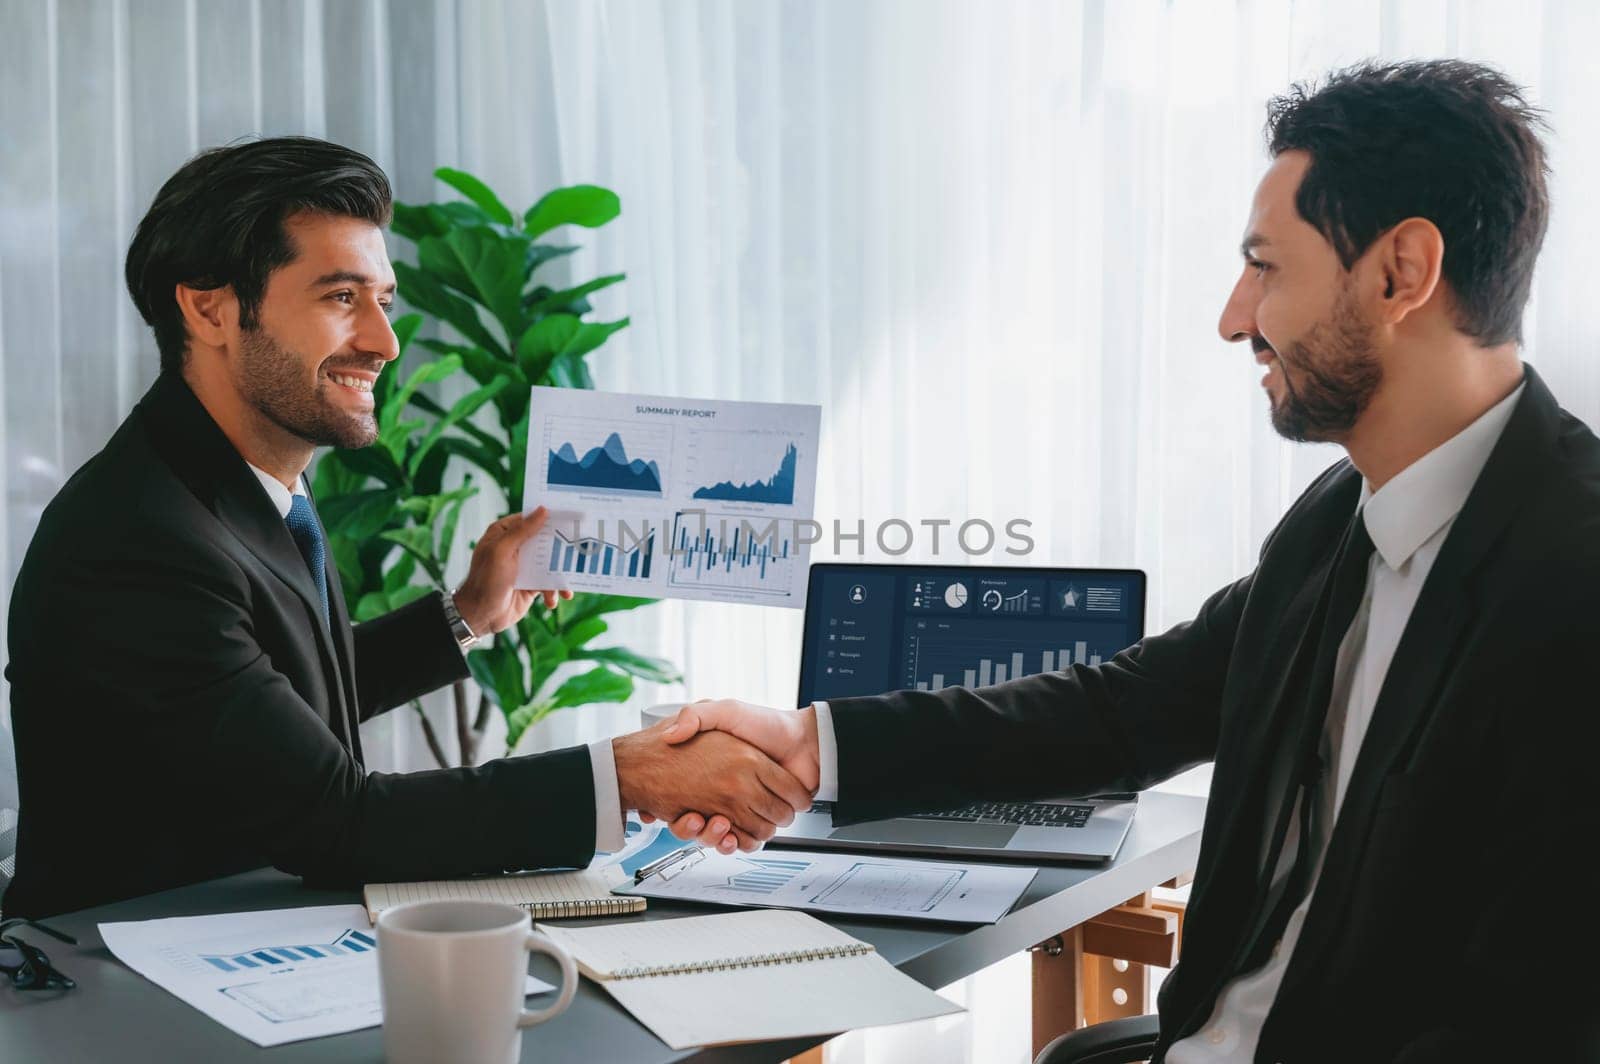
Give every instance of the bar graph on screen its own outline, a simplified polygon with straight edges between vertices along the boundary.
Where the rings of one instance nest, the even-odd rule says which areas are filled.
[[[945,632],[930,634],[914,631],[909,637],[906,686],[925,691],[937,691],[947,687],[981,687],[1027,676],[1067,669],[1074,664],[1097,666],[1121,648],[1093,645],[1087,640],[1074,640],[1066,646],[1047,645],[1025,637],[988,638]]]

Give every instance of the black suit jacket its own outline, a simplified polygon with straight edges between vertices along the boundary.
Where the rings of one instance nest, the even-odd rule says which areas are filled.
[[[1600,1043],[1589,1043],[1598,1009],[1594,920],[1561,908],[1600,837],[1595,663],[1600,652],[1600,440],[1562,409],[1530,368],[1526,388],[1431,570],[1387,674],[1334,831],[1306,924],[1264,1029],[1258,1061],[1534,1060],[1507,1041],[1524,1020],[1550,1029],[1547,1059],[1600,1059]],[[1159,995],[1164,1047],[1205,1022],[1236,963],[1264,877],[1263,856],[1272,816],[1287,798],[1284,758],[1296,722],[1285,719],[1284,676],[1358,499],[1361,478],[1346,460],[1329,469],[1297,502],[1264,545],[1256,571],[1209,598],[1193,621],[1143,641],[1108,663],[981,688],[830,701],[838,745],[841,816],[858,817],[969,800],[1140,789],[1205,760],[1216,761],[1181,962]]]
[[[490,762],[482,767],[398,774],[368,773],[363,769],[358,724],[467,673],[436,594],[352,628],[334,568],[327,569],[333,624],[325,627],[311,574],[263,487],[180,377],[166,373],[155,383],[103,450],[74,475],[45,510],[13,588],[8,662],[21,805],[15,878],[3,899],[6,915],[43,916],[270,864],[321,882],[355,884],[588,862],[595,838],[592,776],[586,748]]]

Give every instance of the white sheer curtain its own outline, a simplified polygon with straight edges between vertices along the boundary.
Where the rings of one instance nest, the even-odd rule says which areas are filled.
[[[1365,57],[1456,55],[1489,60],[1526,85],[1551,114],[1554,216],[1527,322],[1528,355],[1575,414],[1600,421],[1600,379],[1584,269],[1600,206],[1588,190],[1600,172],[1600,133],[1588,119],[1600,81],[1589,54],[1600,12],[1587,1],[1369,0],[970,3],[957,0],[136,0],[11,0],[0,11],[0,479],[7,507],[0,561],[9,586],[43,504],[108,435],[155,374],[155,347],[121,289],[120,264],[131,231],[160,182],[193,151],[250,133],[311,132],[366,150],[388,169],[405,201],[444,194],[428,175],[445,163],[476,171],[516,205],[559,183],[598,182],[622,193],[624,218],[598,234],[579,232],[573,275],[628,271],[599,309],[634,321],[592,360],[602,388],[822,403],[825,412],[818,517],[868,529],[862,555],[883,558],[870,533],[882,519],[1030,519],[1037,564],[1136,565],[1151,573],[1150,629],[1186,619],[1206,594],[1247,569],[1266,530],[1333,451],[1285,445],[1271,436],[1250,358],[1215,337],[1215,320],[1237,269],[1235,248],[1260,169],[1263,101],[1295,80]],[[640,691],[634,702],[730,694],[785,705],[794,698],[800,616],[789,611],[667,603],[618,621],[618,638],[681,663],[686,686]],[[1028,1052],[1021,960],[951,991],[976,1007],[970,1018],[840,1040],[834,1060],[1024,1060]],[[615,732],[635,720],[634,706],[563,712],[534,731],[529,745],[547,747]],[[422,766],[427,755],[404,717],[370,730],[367,746],[379,766]],[[857,543],[823,542],[815,557],[857,557]],[[908,560],[933,556],[921,534]]]

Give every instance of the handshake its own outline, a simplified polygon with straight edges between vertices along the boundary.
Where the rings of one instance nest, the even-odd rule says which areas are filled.
[[[727,853],[756,850],[798,812],[809,808],[821,777],[815,708],[782,712],[733,700],[703,701],[684,706],[676,718],[612,741],[621,806],[638,811],[644,820],[667,820],[673,833]]]

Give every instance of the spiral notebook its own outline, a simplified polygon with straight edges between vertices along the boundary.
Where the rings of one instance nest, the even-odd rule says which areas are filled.
[[[364,887],[364,900],[369,919],[374,925],[382,910],[415,901],[467,899],[508,903],[528,910],[535,920],[629,914],[643,911],[646,906],[644,898],[613,895],[610,890],[630,880],[618,866],[569,872],[535,872],[439,881],[369,884]]]
[[[597,982],[672,1049],[830,1034],[856,1028],[906,1022],[963,1011],[957,1006],[897,970],[870,946],[805,913],[774,909],[577,928],[540,925],[539,929],[571,952],[583,974]]]

